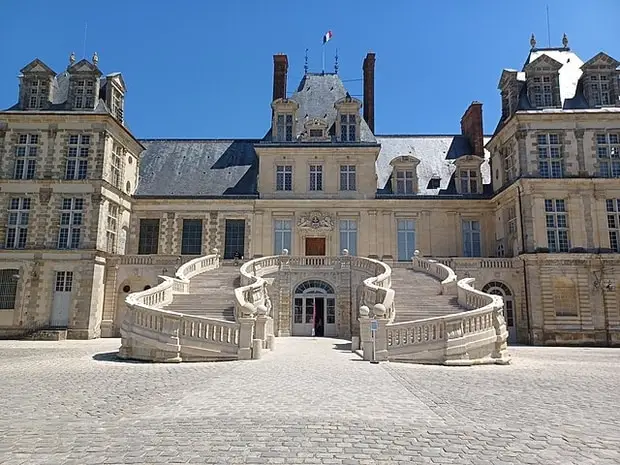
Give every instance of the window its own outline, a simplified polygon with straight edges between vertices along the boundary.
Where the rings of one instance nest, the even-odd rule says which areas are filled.
[[[563,178],[563,163],[561,146],[558,134],[539,134],[537,138],[538,150],[538,166],[539,176],[547,178]]]
[[[597,156],[599,167],[599,175],[603,177],[614,178],[620,177],[620,134],[596,134],[597,152]]]
[[[597,106],[602,105],[610,105],[610,98],[608,76],[604,75],[595,75],[590,75],[590,99],[592,104]]]
[[[83,222],[83,199],[79,198],[63,198],[61,207],[60,224],[58,243],[58,248],[63,249],[76,249],[80,247],[81,229]]]
[[[28,226],[31,203],[31,199],[27,198],[12,198],[9,202],[7,231],[5,244],[6,248],[13,249],[22,249],[26,247],[28,232]]]
[[[396,194],[414,194],[414,174],[412,170],[396,170]]]
[[[478,193],[478,175],[477,170],[460,170],[460,178],[461,194],[473,194]]]
[[[517,168],[518,168],[516,155],[513,144],[509,144],[503,149],[503,153],[505,180],[507,183],[517,178],[518,173]]]
[[[226,219],[225,230],[224,259],[232,259],[236,257],[243,258],[244,254],[245,224],[245,220],[231,219]]]
[[[122,190],[123,178],[123,161],[124,151],[122,146],[114,142],[112,151],[111,170],[111,184],[117,188]]]
[[[184,219],[183,223],[181,255],[201,255],[202,251],[202,220],[198,219]]]
[[[90,152],[90,135],[81,134],[81,135],[74,134],[69,136],[69,140],[66,166],[65,179],[70,180],[81,180],[86,179],[88,167],[88,159]]]
[[[475,220],[464,220],[462,223],[463,249],[463,255],[466,257],[481,257],[481,243],[480,222]]]
[[[106,242],[106,250],[108,253],[115,254],[117,251],[117,239],[118,223],[119,209],[118,205],[116,205],[110,202],[108,205],[107,221]]]
[[[547,230],[548,247],[550,252],[568,252],[569,248],[568,227],[567,213],[564,200],[560,199],[545,199],[546,224]]]
[[[2,269],[0,272],[0,310],[14,309],[15,305],[17,290],[17,286],[19,273],[19,269]]]
[[[533,77],[534,84],[533,89],[534,99],[534,103],[536,107],[549,107],[553,106],[553,95],[551,81],[551,76],[545,76],[541,77]]]
[[[339,224],[340,238],[340,253],[344,249],[348,250],[350,255],[357,255],[357,220],[346,219],[344,220],[340,220]]]
[[[15,154],[14,179],[29,180],[35,178],[36,159],[38,152],[38,134],[19,134],[16,146]]]
[[[309,132],[309,136],[312,138],[323,138],[323,129],[310,129]]]
[[[356,131],[357,119],[355,114],[341,114],[340,119],[341,141],[344,142],[356,142]]]
[[[517,230],[516,215],[516,209],[513,205],[513,207],[509,207],[507,213],[507,221],[508,227],[507,227],[509,235],[511,235],[516,234]]]
[[[482,291],[489,294],[502,296],[504,301],[504,313],[506,321],[506,325],[509,329],[514,327],[514,321],[515,317],[514,313],[514,298],[511,291],[504,283],[497,281],[493,281],[483,286]]]
[[[340,191],[356,191],[356,167],[353,165],[340,165]]]
[[[620,253],[620,199],[607,199],[606,202],[607,219],[609,236],[610,247],[615,253]]]
[[[73,275],[73,271],[56,271],[55,290],[57,292],[72,292]]]
[[[292,165],[278,165],[276,168],[276,191],[292,191]]]
[[[309,191],[323,191],[323,174],[322,165],[310,165],[310,182]]]
[[[124,98],[121,92],[114,90],[112,95],[111,104],[111,112],[113,116],[121,123],[123,123],[124,117],[124,108],[123,110],[124,102]]]
[[[94,80],[79,80],[75,82],[74,99],[74,108],[80,109],[82,108],[86,109],[90,109],[94,108]]]
[[[48,97],[48,90],[45,82],[36,79],[30,81],[27,88],[26,103],[28,109],[38,109],[43,108],[44,104]]]
[[[159,219],[140,219],[139,243],[138,248],[138,254],[158,254],[159,227]]]
[[[411,219],[397,219],[397,237],[398,257],[398,261],[409,261],[413,258],[415,249],[415,221]]]
[[[285,141],[289,142],[293,140],[293,114],[277,114],[277,125],[276,129],[278,141]]]
[[[281,254],[283,249],[287,249],[290,252],[292,248],[292,224],[291,220],[275,220],[274,225],[274,255],[278,255]]]

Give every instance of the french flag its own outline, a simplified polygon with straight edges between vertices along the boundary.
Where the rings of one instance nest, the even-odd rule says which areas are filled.
[[[332,37],[333,35],[331,30],[329,30],[323,37],[323,44],[327,43]]]

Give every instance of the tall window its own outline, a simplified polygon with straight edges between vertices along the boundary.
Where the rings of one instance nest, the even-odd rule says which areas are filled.
[[[108,205],[107,221],[106,240],[106,250],[108,253],[115,254],[117,251],[117,237],[118,225],[119,209],[118,205],[116,205],[110,202]]]
[[[606,199],[606,205],[607,217],[609,237],[610,247],[614,252],[620,253],[620,199]]]
[[[202,219],[184,219],[183,224],[182,241],[181,254],[186,255],[200,255],[202,252]]]
[[[340,165],[340,191],[356,191],[356,167],[353,165]]]
[[[58,242],[58,248],[63,249],[76,249],[80,247],[81,231],[83,223],[83,199],[79,198],[64,198],[62,202],[60,218],[60,226]]]
[[[504,165],[505,181],[509,182],[517,178],[517,159],[513,144],[509,144],[503,148],[504,161]]]
[[[590,94],[591,102],[595,105],[610,105],[610,98],[608,76],[604,75],[595,75],[590,75]]]
[[[411,170],[396,170],[396,194],[414,194],[414,172]]]
[[[322,165],[310,165],[310,182],[309,191],[323,191],[323,169]]]
[[[397,237],[398,257],[398,261],[410,261],[414,255],[415,247],[415,221],[412,219],[397,219]]]
[[[287,249],[290,253],[292,246],[292,224],[291,220],[274,220],[274,254],[277,255],[281,254],[283,249]]]
[[[293,114],[278,114],[276,119],[277,123],[277,141],[293,141]]]
[[[475,220],[464,220],[462,223],[463,249],[463,255],[466,257],[481,257],[481,237],[480,222]]]
[[[540,177],[553,178],[563,178],[563,167],[562,150],[558,134],[539,134],[537,138],[538,150],[538,167]]]
[[[346,219],[344,220],[340,220],[339,224],[340,238],[340,252],[344,249],[348,250],[350,255],[357,255],[357,220]]]
[[[568,224],[566,207],[564,199],[545,199],[546,224],[547,230],[548,247],[551,252],[569,252]]]
[[[620,177],[620,135],[616,133],[616,134],[596,134],[597,151],[597,155],[599,167],[599,175],[603,177],[614,178]]]
[[[224,256],[225,259],[232,259],[238,256],[238,258],[243,258],[244,254],[245,226],[245,220],[233,219],[226,219],[225,226],[225,233]]]
[[[508,232],[510,235],[515,234],[516,234],[517,230],[516,213],[516,208],[513,206],[508,208],[507,215]]]
[[[139,237],[138,254],[158,254],[159,229],[160,224],[159,219],[140,219],[140,228]]]
[[[123,148],[120,144],[114,143],[112,151],[111,168],[111,184],[117,188],[122,190],[123,180]]]
[[[534,102],[536,107],[549,107],[553,106],[553,97],[551,81],[551,76],[544,76],[540,77],[533,77],[534,83],[533,89],[534,97]]]
[[[43,107],[45,102],[48,97],[48,89],[46,83],[43,81],[34,79],[29,82],[28,87],[26,99],[27,109],[39,109]]]
[[[94,80],[78,80],[75,84],[75,103],[74,108],[80,109],[82,108],[86,108],[90,109],[94,107]]]
[[[276,191],[292,191],[292,165],[278,165],[276,168]]]
[[[478,193],[478,175],[477,170],[460,170],[460,176],[461,194],[473,194]]]
[[[343,142],[352,142],[356,141],[356,114],[342,114],[340,118],[341,140]]]
[[[69,136],[69,141],[66,166],[65,179],[70,180],[79,180],[86,179],[88,168],[88,158],[90,154],[90,143],[91,139],[90,135],[81,134],[81,135],[74,134]]]
[[[34,179],[36,164],[36,159],[38,152],[38,134],[19,134],[15,152],[14,179],[20,179],[25,180]]]
[[[9,269],[0,269],[0,310],[13,309],[15,308],[15,303],[17,291],[17,287],[19,270],[10,268]]]
[[[114,90],[112,95],[111,104],[111,113],[118,121],[122,123],[124,118],[124,113],[123,104],[124,98],[121,92]]]
[[[29,216],[31,204],[31,199],[27,198],[12,198],[9,203],[7,232],[5,244],[6,248],[17,249],[25,248],[27,241]]]

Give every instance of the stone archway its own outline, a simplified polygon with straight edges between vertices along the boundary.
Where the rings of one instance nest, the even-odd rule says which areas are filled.
[[[508,285],[500,281],[491,281],[482,288],[482,291],[490,294],[502,296],[504,301],[504,315],[506,322],[506,326],[509,334],[508,343],[515,343],[517,339],[516,338],[515,309],[516,308],[514,295]]]
[[[292,324],[291,333],[295,336],[317,336],[336,337],[338,334],[338,317],[336,309],[336,292],[334,286],[327,282],[321,279],[305,279],[294,287],[293,293]]]

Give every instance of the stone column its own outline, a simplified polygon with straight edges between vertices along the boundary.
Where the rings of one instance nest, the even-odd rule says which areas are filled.
[[[369,315],[370,311],[367,306],[364,305],[360,307],[359,312],[360,316],[358,320],[360,325],[360,346],[363,352],[363,359],[368,361],[372,360],[373,350],[373,343],[371,331],[371,325]]]
[[[253,336],[256,319],[250,316],[248,317],[242,317],[237,320],[240,326],[239,333],[239,343],[238,356],[239,360],[248,360],[252,359]]]
[[[583,141],[584,143],[584,137],[585,129],[575,129],[574,133],[577,144],[576,158],[578,165],[578,176],[587,176],[588,174],[585,163],[584,146]]]
[[[515,137],[517,141],[517,158],[519,166],[519,173],[523,176],[531,175],[532,172],[529,166],[528,155],[526,144],[527,131],[523,129],[518,129],[515,134]]]

